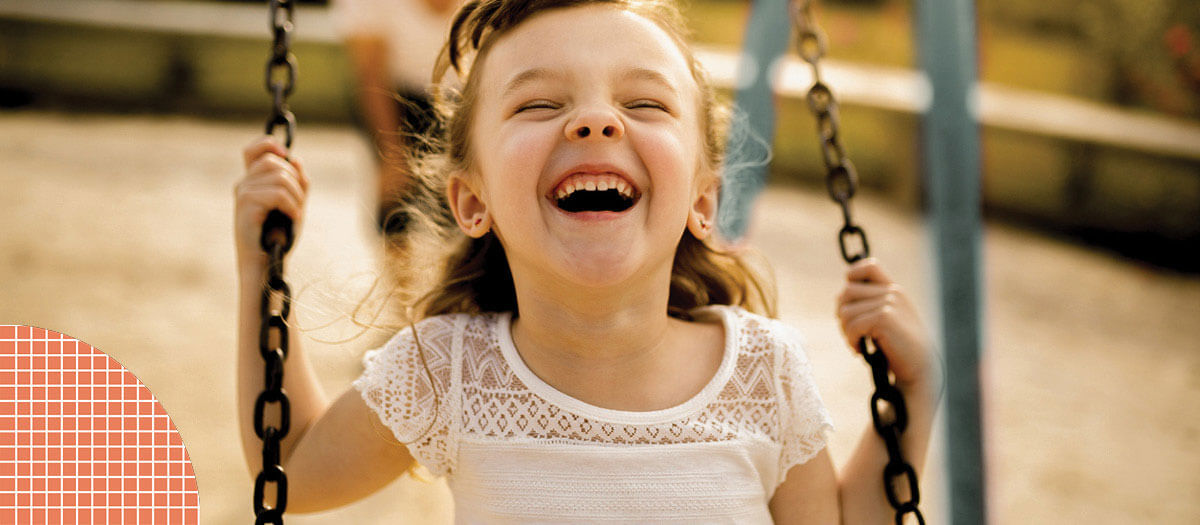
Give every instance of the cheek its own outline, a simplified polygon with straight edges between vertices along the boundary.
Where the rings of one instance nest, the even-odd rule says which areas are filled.
[[[533,126],[524,125],[502,127],[499,131],[499,139],[496,145],[497,161],[505,163],[504,171],[511,171],[515,170],[521,173],[530,173],[528,169],[537,169],[531,173],[530,180],[536,182],[536,178],[541,170],[538,166],[544,161],[549,148],[553,146],[553,141],[546,140],[546,131]]]
[[[541,174],[545,168],[548,146],[543,134],[523,126],[499,126],[491,136],[493,140],[480,143],[481,148],[475,152],[480,161],[480,167],[486,175],[490,204],[497,219],[503,222],[519,221],[534,216],[529,213],[530,206],[536,206],[538,197],[537,186]]]
[[[648,146],[642,154],[652,172],[660,174],[661,190],[670,191],[674,200],[679,201],[681,205],[685,205],[701,165],[699,158],[699,150],[694,142],[684,134],[671,132],[669,129],[649,133],[646,137]]]

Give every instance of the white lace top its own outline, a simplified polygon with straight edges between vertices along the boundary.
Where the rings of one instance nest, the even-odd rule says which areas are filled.
[[[511,341],[509,313],[459,314],[434,317],[417,323],[417,332],[429,369],[428,375],[417,353],[412,330],[404,329],[381,348],[368,351],[363,359],[365,369],[354,384],[368,404],[421,464],[436,475],[446,475],[454,497],[456,523],[672,522],[691,523],[772,523],[767,504],[790,467],[808,460],[823,448],[832,423],[814,384],[808,360],[799,343],[798,335],[780,322],[727,305],[698,308],[696,317],[719,316],[726,334],[725,354],[716,374],[702,391],[682,404],[661,411],[635,412],[604,409],[568,396],[542,381],[525,365]]]

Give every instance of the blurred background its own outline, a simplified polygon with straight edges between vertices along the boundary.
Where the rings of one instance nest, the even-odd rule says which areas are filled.
[[[1200,134],[1200,12],[1192,0],[983,0],[977,3],[979,74],[976,115],[980,122],[984,216],[984,413],[989,512],[995,523],[1196,523],[1200,518]],[[114,356],[156,393],[186,441],[200,482],[202,523],[243,523],[251,518],[251,477],[241,461],[233,402],[235,279],[231,238],[232,186],[241,173],[240,148],[260,133],[271,102],[262,84],[270,34],[265,2],[200,0],[0,0],[0,322],[40,326],[74,336]],[[358,337],[343,315],[376,270],[380,240],[373,230],[373,147],[355,127],[355,75],[323,1],[300,2],[293,49],[299,60],[299,82],[290,104],[300,123],[295,146],[315,181],[306,228],[288,268],[309,335],[304,342],[331,398],[358,376],[360,352],[387,337],[374,331]],[[921,87],[910,0],[825,0],[817,13],[829,38],[831,86],[842,98],[842,134],[864,185],[855,208],[877,254],[922,303],[927,324],[936,324],[936,287],[924,225],[920,133]],[[869,376],[861,362],[845,354],[831,311],[843,272],[835,244],[840,218],[826,196],[812,117],[791,87],[783,86],[769,187],[754,210],[749,239],[776,269],[783,318],[802,327],[839,430],[831,446],[836,460],[844,461],[868,419]],[[288,519],[297,523],[444,523],[452,518],[445,484],[404,479],[360,503],[328,513]],[[694,0],[685,6],[696,40],[729,95],[734,63],[751,4],[733,0]],[[931,523],[939,523],[946,498],[939,437],[922,488]]]

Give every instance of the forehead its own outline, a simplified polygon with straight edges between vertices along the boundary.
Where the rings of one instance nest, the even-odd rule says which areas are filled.
[[[581,75],[591,78],[598,74],[616,80],[652,82],[662,84],[682,93],[697,90],[686,58],[676,42],[666,31],[650,20],[640,15],[603,4],[551,10],[531,17],[497,40],[484,61],[480,82],[485,86],[484,93],[500,94],[500,90],[518,83],[547,79],[571,79]]]

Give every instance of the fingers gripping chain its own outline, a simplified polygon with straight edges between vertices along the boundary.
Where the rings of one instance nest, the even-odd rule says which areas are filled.
[[[255,480],[253,499],[256,525],[267,524],[282,525],[287,501],[287,477],[281,464],[280,443],[288,434],[290,423],[290,401],[283,387],[284,363],[288,353],[287,319],[291,308],[290,288],[283,278],[283,259],[295,239],[291,219],[279,210],[272,210],[264,221],[260,244],[268,256],[267,273],[262,297],[259,348],[265,364],[264,388],[255,402],[253,421],[256,434],[263,441],[262,468]],[[273,100],[272,112],[267,121],[266,134],[271,135],[277,126],[284,126],[286,148],[290,151],[295,131],[295,118],[287,105],[287,98],[294,89],[296,77],[296,61],[290,50],[294,0],[270,0],[270,21],[274,39],[271,56],[266,66],[266,87]],[[264,417],[268,405],[278,405],[278,426],[265,424]],[[275,483],[274,506],[266,506],[266,486]]]
[[[857,173],[847,156],[839,137],[838,105],[833,93],[821,77],[820,60],[826,53],[826,38],[813,15],[814,0],[792,0],[792,17],[796,32],[796,49],[799,56],[811,66],[814,83],[806,97],[809,108],[816,118],[822,156],[827,170],[826,184],[830,196],[841,208],[844,221],[838,237],[842,257],[849,264],[869,257],[867,237],[862,228],[854,223],[849,203],[857,188]],[[895,511],[895,523],[903,525],[906,514],[913,514],[921,525],[926,522],[919,508],[919,489],[915,469],[903,457],[899,441],[907,423],[907,413],[903,395],[891,378],[887,358],[870,337],[858,340],[858,349],[870,365],[875,389],[871,399],[872,420],[874,428],[885,444],[889,460],[883,471],[883,482],[888,502]],[[905,481],[907,490],[897,492],[899,480]],[[902,494],[907,494],[907,500],[902,500]]]

